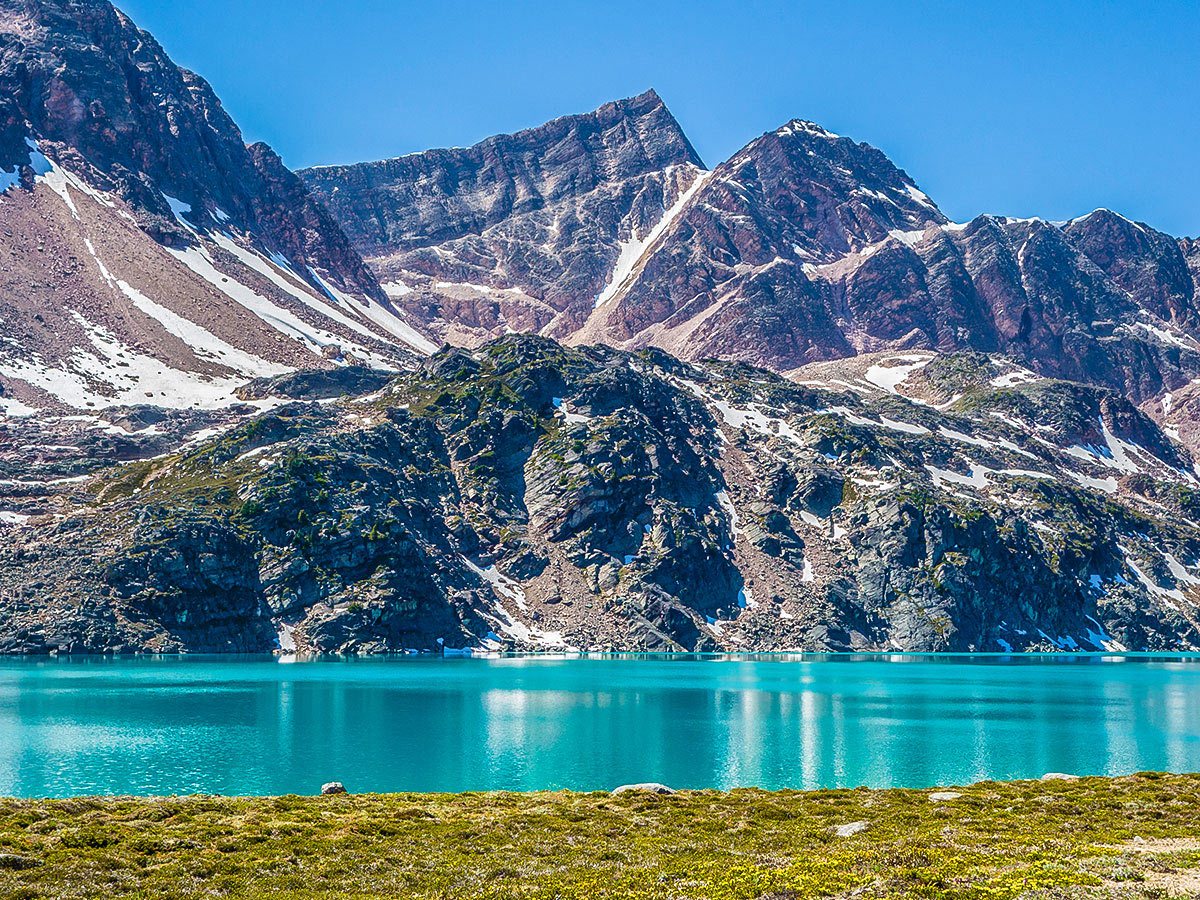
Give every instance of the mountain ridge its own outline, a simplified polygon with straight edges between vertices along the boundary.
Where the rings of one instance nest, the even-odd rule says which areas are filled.
[[[528,289],[488,277],[472,280],[471,270],[444,268],[437,252],[409,271],[394,257],[386,257],[387,271],[397,275],[400,303],[449,341],[467,346],[510,330],[539,333],[575,344],[597,341],[633,349],[654,344],[691,359],[713,356],[743,359],[787,371],[818,359],[889,349],[976,350],[1014,354],[1045,374],[1106,383],[1149,405],[1200,376],[1200,361],[1195,360],[1197,265],[1194,244],[1101,210],[1061,223],[985,215],[966,223],[951,223],[908,174],[892,164],[882,152],[798,118],[755,139],[709,173],[680,210],[664,200],[658,218],[631,224],[600,292],[593,281],[572,283],[567,312],[505,316],[519,307],[498,292]],[[316,190],[328,199],[337,178],[325,174]],[[700,170],[675,195],[676,200],[696,185]],[[748,174],[756,193],[750,196],[739,174]],[[1124,336],[1124,345],[1112,345],[1113,328]],[[631,246],[637,255],[630,263],[622,256]],[[381,258],[365,254],[378,270]],[[1038,253],[1026,260],[1031,241]]]
[[[461,331],[464,340],[510,323],[518,331],[554,330],[583,319],[626,242],[652,227],[661,211],[672,206],[702,168],[703,163],[658,94],[651,90],[583,114],[563,117],[511,135],[496,135],[467,148],[427,151],[376,163],[302,170],[300,176],[330,208],[393,295],[413,315],[442,323],[443,335],[451,338]],[[433,288],[428,304],[414,298],[409,282],[419,280]]]
[[[556,116],[541,123],[511,132],[498,132],[466,145],[442,148],[427,148],[377,160],[362,160],[346,163],[318,164],[304,167],[297,172],[312,172],[355,167],[363,165],[377,165],[391,163],[433,152],[451,154],[468,151],[506,139],[521,139],[535,134],[564,121],[602,114],[611,107],[616,108],[641,101],[666,106],[655,88],[650,87],[640,93],[608,102],[587,112]],[[699,155],[688,141],[688,146],[691,153],[702,167]]]

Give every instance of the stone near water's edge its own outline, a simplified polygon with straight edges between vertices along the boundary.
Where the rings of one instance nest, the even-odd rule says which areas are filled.
[[[960,792],[946,791],[941,792],[935,792],[930,794],[928,799],[932,802],[936,803],[952,801],[958,799],[963,796]]]
[[[330,782],[322,785],[321,792],[322,795],[335,795],[349,793],[342,783],[338,782]]]
[[[641,784],[635,785],[624,785],[612,788],[613,798],[624,793],[652,793],[657,794],[680,793],[673,788],[658,784],[656,781],[646,781]]]

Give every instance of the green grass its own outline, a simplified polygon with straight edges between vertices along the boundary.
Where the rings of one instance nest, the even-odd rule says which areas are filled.
[[[830,896],[1005,900],[1020,897],[1164,897],[1200,866],[1200,776],[1141,775],[1126,778],[1055,782],[983,783],[962,789],[959,799],[934,804],[924,790],[834,790],[817,792],[701,791],[668,796],[561,793],[506,793],[359,795],[325,797],[0,800],[0,896],[19,897],[526,898],[733,898],[783,900]],[[869,821],[866,832],[837,838],[836,825]]]

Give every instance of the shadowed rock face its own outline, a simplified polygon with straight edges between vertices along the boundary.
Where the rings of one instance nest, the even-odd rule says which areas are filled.
[[[230,222],[261,237],[305,272],[308,265],[326,271],[341,288],[381,299],[379,287],[334,221],[264,144],[246,148],[241,133],[205,80],[173,63],[153,37],[103,0],[2,0],[0,10],[0,162],[8,168],[28,162],[27,136],[44,142],[55,159],[99,189],[113,192],[127,202],[146,231],[164,240],[184,236],[162,194],[173,196],[190,205],[197,226],[220,226]]]
[[[1190,455],[1115,391],[1039,377],[1003,357],[978,354],[886,353],[810,365],[793,382],[745,364],[681,362],[656,349],[632,354],[601,347],[569,349],[543,338],[512,336],[471,351],[445,349],[419,370],[383,385],[362,370],[337,378],[317,373],[254,383],[247,398],[310,397],[181,445],[178,431],[202,424],[176,414],[124,443],[147,456],[113,468],[89,455],[22,465],[23,482],[3,499],[20,524],[0,526],[0,652],[289,650],[356,653],[453,648],[677,650],[1179,650],[1200,646],[1200,505]],[[0,475],[17,462],[0,453]]]

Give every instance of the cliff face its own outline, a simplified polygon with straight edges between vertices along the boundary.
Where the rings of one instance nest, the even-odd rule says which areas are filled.
[[[207,441],[171,448],[172,422],[163,422],[151,458],[108,469],[47,460],[17,508],[27,511],[0,550],[0,647],[10,652],[289,649],[349,652],[422,649],[825,650],[1179,649],[1200,646],[1196,614],[1200,533],[1192,459],[1149,418],[1115,392],[1043,378],[1000,357],[902,352],[817,364],[790,381],[742,364],[686,364],[659,351],[569,350],[544,339],[512,337],[471,352],[444,350],[417,372],[382,386],[369,372],[288,376],[254,384],[244,397],[298,399]]]

